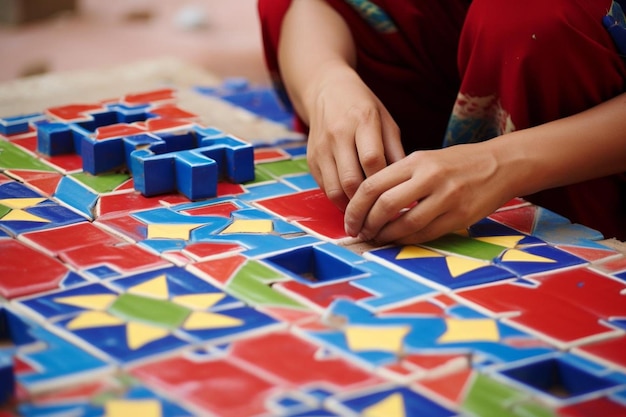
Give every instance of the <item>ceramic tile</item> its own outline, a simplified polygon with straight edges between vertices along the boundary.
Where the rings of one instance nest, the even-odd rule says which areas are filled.
[[[272,123],[259,95],[270,92],[234,78],[220,86],[188,91],[167,88],[131,93],[98,102],[63,104],[31,114],[0,119],[0,415],[6,414],[2,400],[10,397],[20,415],[139,415],[282,416],[433,415],[544,416],[623,415],[626,402],[626,365],[624,361],[626,257],[605,243],[597,232],[520,198],[510,199],[493,214],[464,230],[424,244],[376,246],[345,235],[342,215],[317,186],[306,164],[306,137],[283,127],[276,138],[236,137],[221,129],[219,117],[209,117],[216,125],[201,126],[204,115],[186,109],[186,98],[225,103],[228,112],[240,112],[242,124]],[[143,163],[168,160],[181,171],[148,171],[148,184],[161,189],[150,198],[135,189],[147,181],[131,169],[133,159],[144,151]],[[566,390],[555,396],[557,380],[541,386],[547,374],[560,376]]]
[[[0,228],[4,229],[17,236],[22,233],[56,227],[86,221],[86,218],[63,206],[41,195],[17,182],[0,183]]]
[[[530,391],[531,395],[541,398],[547,403],[559,408],[586,399],[597,397],[612,391],[616,388],[624,385],[626,378],[618,373],[613,373],[593,363],[568,354],[560,354],[541,358],[537,358],[497,370],[496,375],[503,377],[509,382]]]
[[[265,199],[257,202],[259,206],[291,221],[310,231],[325,238],[337,241],[350,238],[344,230],[343,215],[320,190],[309,190],[288,195]]]
[[[345,411],[353,413],[355,415],[386,415],[409,416],[422,414],[432,416],[453,416],[457,414],[454,411],[446,408],[438,403],[411,389],[406,387],[383,387],[361,393],[357,396],[344,396],[334,399],[335,401],[331,407],[340,411]]]
[[[251,85],[248,80],[239,78],[227,78],[219,87],[197,87],[196,90],[200,93],[219,98],[259,116],[284,125],[290,128],[293,126],[294,115],[292,109],[287,108],[285,104],[286,102],[281,100],[273,89],[266,86]]]
[[[45,327],[26,319],[13,312],[7,310],[8,327],[17,348],[14,358],[15,380],[17,385],[16,392],[23,391],[34,394],[50,390],[57,387],[89,379],[97,379],[110,374],[114,371],[113,367],[92,353],[72,343],[63,337],[46,329]]]
[[[562,348],[604,338],[614,337],[622,333],[609,325],[612,319],[626,316],[625,285],[585,268],[575,268],[533,276],[532,280],[535,284],[531,286],[523,286],[510,283],[506,283],[480,288],[464,290],[457,293],[461,297],[478,305],[492,313],[502,317],[507,317],[506,321],[538,334],[557,346]]]
[[[475,366],[486,365],[495,362],[509,362],[539,355],[551,351],[549,346],[535,341],[532,337],[496,320],[479,314],[460,305],[455,305],[440,311],[437,315],[418,313],[373,313],[349,301],[340,299],[334,302],[325,314],[324,319],[330,330],[308,331],[307,336],[338,349],[345,354],[376,368],[389,366],[397,363],[400,357],[410,354],[430,351],[437,349],[439,353],[454,353],[463,352],[467,355],[471,355]],[[334,323],[343,323],[340,328]],[[523,340],[529,342],[524,347]]]

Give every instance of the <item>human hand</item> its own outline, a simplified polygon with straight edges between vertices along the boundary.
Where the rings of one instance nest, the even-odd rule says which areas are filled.
[[[489,142],[454,146],[438,150],[416,152],[380,171],[363,182],[348,204],[345,213],[345,227],[348,234],[366,240],[373,240],[381,243],[392,242],[410,244],[432,240],[445,234],[467,227],[490,214],[515,195],[508,185],[512,170],[503,167]]]
[[[307,149],[307,158],[311,172],[317,183],[333,203],[343,211],[363,180],[380,171],[389,164],[399,160],[405,156],[400,139],[400,133],[397,125],[381,102],[356,74],[353,69],[346,66],[336,66],[320,72],[320,78],[312,82],[313,87],[308,91],[309,103],[309,133]]]

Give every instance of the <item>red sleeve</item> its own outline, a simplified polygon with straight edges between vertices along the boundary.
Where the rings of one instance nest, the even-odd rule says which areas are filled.
[[[258,0],[257,6],[261,27],[261,33],[264,51],[265,63],[275,90],[282,103],[292,112],[293,109],[282,82],[278,61],[278,47],[283,19],[291,3],[291,0]],[[295,115],[293,130],[301,132],[306,132],[307,128],[300,118]]]

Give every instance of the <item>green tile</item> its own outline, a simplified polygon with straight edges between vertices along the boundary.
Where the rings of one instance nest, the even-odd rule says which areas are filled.
[[[491,261],[508,248],[501,246],[454,234],[448,234],[438,239],[425,243],[424,246],[438,250],[487,261]]]
[[[123,173],[106,173],[95,176],[88,173],[83,172],[70,175],[75,179],[92,189],[98,193],[107,193],[113,191],[130,178],[130,175]]]
[[[20,169],[40,171],[56,172],[56,170],[36,158],[32,155],[9,142],[0,140],[0,169]]]

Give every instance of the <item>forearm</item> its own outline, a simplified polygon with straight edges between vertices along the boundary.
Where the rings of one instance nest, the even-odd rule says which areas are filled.
[[[507,189],[517,196],[527,195],[550,188],[567,185],[617,173],[626,172],[626,93],[581,113],[535,127],[514,132],[489,141],[489,146],[498,160],[503,161],[501,175],[510,179]]]
[[[278,52],[278,57],[282,78],[295,110],[308,125],[310,110],[314,105],[315,89],[322,80],[322,76],[326,70],[343,68],[350,70],[355,67],[356,59],[355,48],[349,28],[338,13],[322,0],[293,0],[291,5],[283,21]]]

